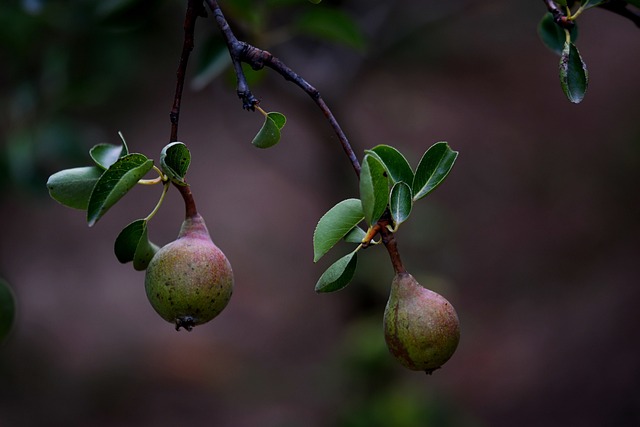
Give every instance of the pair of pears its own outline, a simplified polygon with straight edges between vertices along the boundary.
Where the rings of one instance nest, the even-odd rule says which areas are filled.
[[[161,248],[153,257],[146,270],[145,283],[146,294],[152,306],[163,319],[175,324],[177,331],[182,327],[190,331],[193,327],[211,321],[227,306],[233,291],[233,274],[230,263],[224,254],[213,242],[203,219],[198,213],[185,219],[177,239]],[[405,367],[430,373],[439,368],[451,357],[458,345],[460,334],[458,317],[452,305],[442,296],[421,286],[412,275],[406,272],[398,272],[393,279],[389,299],[385,309],[383,325],[386,343],[392,355]]]

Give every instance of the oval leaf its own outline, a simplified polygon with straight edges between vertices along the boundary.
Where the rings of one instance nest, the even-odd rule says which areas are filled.
[[[252,142],[253,145],[259,148],[268,148],[273,146],[279,142],[281,133],[280,131],[284,126],[286,122],[285,116],[280,113],[274,112],[269,112],[265,118],[264,124],[258,133],[254,138]]]
[[[89,152],[90,156],[98,166],[104,170],[107,169],[121,157],[128,154],[125,145],[119,146],[104,143],[106,144],[98,144],[91,148]]]
[[[422,158],[417,168],[412,187],[413,197],[414,201],[421,199],[436,188],[446,177],[450,171],[458,155],[458,152],[451,150],[447,142],[438,142],[429,148]]]
[[[390,211],[396,227],[405,221],[411,213],[413,201],[411,188],[405,182],[398,182],[392,188],[390,196]]]
[[[14,323],[16,310],[15,299],[13,292],[7,282],[0,278],[0,343],[7,337],[11,330]]]
[[[414,175],[411,166],[403,155],[394,147],[387,145],[378,145],[368,152],[374,154],[381,162],[389,174],[393,184],[400,182],[404,182],[410,185],[413,183]]]
[[[352,229],[344,236],[344,240],[349,243],[355,243],[357,244],[362,243],[363,239],[366,237],[366,233],[361,227],[357,226]]]
[[[138,180],[142,178],[153,166],[153,161],[142,154],[134,153],[122,157],[101,175],[94,187],[90,197],[87,209],[87,219],[89,226],[93,226],[100,218],[132,188],[137,184]]]
[[[313,236],[314,262],[316,262],[358,224],[364,219],[364,215],[361,202],[357,199],[348,199],[338,203],[326,213],[322,216],[317,225]]]
[[[143,219],[139,219],[126,226],[120,233],[116,239],[114,246],[114,251],[118,260],[122,263],[133,262],[134,269],[140,271],[145,270],[153,256],[159,248],[148,240],[147,221]]]
[[[568,99],[573,103],[579,103],[584,99],[588,84],[588,74],[586,66],[579,53],[576,47],[573,43],[566,41],[562,53],[560,63],[560,80],[563,91]]]
[[[182,185],[187,185],[184,180],[190,164],[191,159],[191,155],[189,150],[183,142],[172,142],[163,148],[160,155],[160,163],[162,171],[167,175],[172,182]]]
[[[355,251],[339,259],[326,270],[319,279],[315,287],[315,291],[321,293],[325,293],[337,291],[344,288],[350,282],[354,275],[357,264],[357,254]]]
[[[104,171],[96,166],[89,166],[62,170],[50,176],[47,182],[47,187],[52,198],[65,206],[86,211],[93,188]]]
[[[557,54],[561,56],[566,38],[565,30],[556,24],[551,13],[546,13],[543,17],[538,26],[538,34],[544,45]],[[574,20],[574,25],[570,32],[571,40],[575,42],[578,36],[578,27]]]
[[[366,220],[369,225],[375,224],[384,212],[387,206],[389,198],[389,185],[386,170],[380,161],[375,157],[367,154],[363,160],[360,177],[360,192],[362,207]]]
[[[282,113],[276,112],[269,112],[267,116],[273,120],[276,125],[280,130],[285,126],[286,122],[286,117]]]

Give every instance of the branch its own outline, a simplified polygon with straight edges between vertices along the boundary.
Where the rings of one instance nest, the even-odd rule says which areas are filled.
[[[187,9],[184,24],[184,36],[183,47],[176,76],[177,80],[174,100],[172,109],[170,113],[171,129],[170,142],[178,141],[178,128],[181,102],[185,79],[187,65],[190,54],[194,46],[194,39],[195,23],[198,16],[206,17],[207,16],[201,1],[195,0],[188,0]]]
[[[277,58],[267,51],[259,49],[243,41],[237,39],[225,18],[216,0],[205,0],[211,9],[218,25],[224,36],[232,61],[238,81],[237,93],[243,102],[243,109],[254,110],[256,105],[259,101],[252,94],[247,83],[241,64],[246,63],[255,70],[259,70],[265,67],[271,68],[287,80],[295,84],[310,96],[323,113],[333,129],[351,163],[355,173],[360,178],[360,164],[347,138],[335,117],[316,89]]]
[[[384,244],[389,254],[392,265],[396,274],[405,273],[407,272],[401,260],[396,241],[395,234],[386,227],[391,221],[388,209],[378,223],[381,226],[379,230],[383,244]]]
[[[555,23],[561,27],[565,29],[570,30],[575,26],[575,22],[567,18],[566,12],[562,10],[556,2],[552,0],[543,0],[548,10],[552,15]]]
[[[607,10],[623,17],[631,20],[636,26],[640,28],[640,15],[637,13],[635,13],[631,10],[627,8],[628,4],[626,1],[618,0],[613,0],[597,6],[601,8]]]

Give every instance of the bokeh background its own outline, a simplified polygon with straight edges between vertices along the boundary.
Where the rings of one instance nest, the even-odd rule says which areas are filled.
[[[297,20],[315,6],[302,0],[274,9],[273,2],[221,0],[238,34],[269,49],[320,90],[342,124],[357,153],[380,143],[391,144],[403,151],[414,167],[430,144],[445,139],[461,155],[445,184],[419,204],[397,235],[405,264],[420,282],[445,295],[458,309],[462,330],[461,344],[450,362],[431,376],[403,370],[386,351],[380,323],[393,273],[384,250],[372,248],[362,254],[354,282],[341,292],[319,296],[312,291],[319,275],[348,248],[341,245],[316,265],[312,261],[311,232],[322,214],[341,199],[358,196],[355,175],[323,116],[305,95],[271,71],[263,71],[252,88],[266,110],[283,112],[289,119],[279,146],[259,151],[249,143],[263,121],[259,114],[243,111],[227,71],[210,81],[200,72],[219,40],[212,18],[200,19],[180,123],[180,139],[190,147],[193,157],[188,179],[215,241],[234,266],[236,285],[231,303],[217,319],[187,334],[158,318],[145,298],[142,273],[116,261],[112,241],[127,223],[148,215],[161,189],[138,187],[91,229],[80,212],[63,207],[47,196],[45,179],[56,170],[89,164],[88,149],[99,142],[118,144],[121,130],[131,149],[157,159],[168,138],[176,68],[182,41],[183,1],[80,1],[8,0],[0,4],[0,274],[14,289],[19,310],[13,332],[0,348],[0,426],[162,426],[166,425],[273,426],[640,426],[639,254],[640,103],[640,30],[630,22],[600,9],[587,12],[580,20],[579,48],[589,68],[591,83],[584,103],[574,106],[564,98],[557,77],[558,57],[541,44],[535,29],[545,10],[543,2],[402,0],[397,2],[323,1],[349,15],[361,30],[366,44],[293,31]],[[173,190],[150,225],[150,238],[161,245],[175,238],[184,212],[179,195]]]

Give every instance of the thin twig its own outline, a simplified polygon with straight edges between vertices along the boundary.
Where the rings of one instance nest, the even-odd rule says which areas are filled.
[[[251,92],[243,72],[241,64],[246,63],[255,70],[259,70],[265,67],[271,68],[287,80],[295,84],[311,97],[329,122],[351,163],[355,173],[360,178],[360,164],[344,132],[333,114],[320,95],[319,91],[269,52],[255,47],[243,41],[237,39],[225,18],[216,0],[205,0],[212,11],[218,25],[224,36],[232,61],[238,81],[237,92],[243,103],[243,109],[254,110],[258,101]]]
[[[575,22],[568,19],[566,13],[555,1],[551,0],[543,0],[548,10],[553,17],[555,23],[561,27],[565,29],[570,30],[575,26]]]
[[[597,6],[614,13],[630,20],[638,27],[640,28],[640,15],[634,12],[628,8],[628,2],[620,0],[612,0]]]
[[[170,114],[171,127],[170,142],[178,141],[178,128],[181,102],[185,79],[188,60],[191,52],[194,46],[194,33],[196,20],[198,16],[207,16],[201,0],[188,0],[187,9],[184,24],[184,36],[183,47],[176,76],[177,80],[173,105]]]

